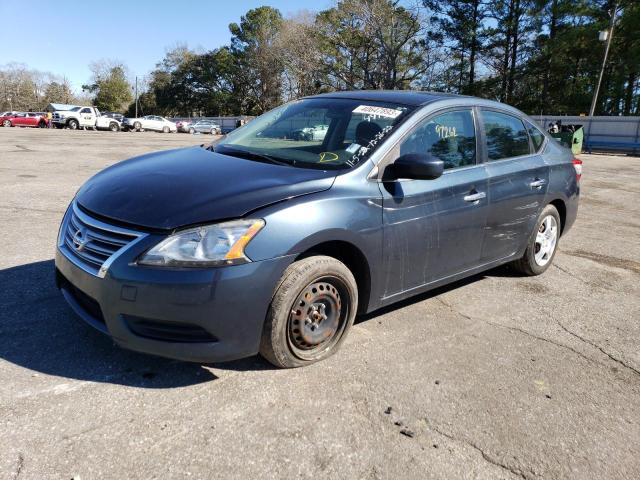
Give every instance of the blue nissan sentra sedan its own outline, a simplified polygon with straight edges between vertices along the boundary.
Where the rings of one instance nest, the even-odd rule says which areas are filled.
[[[576,220],[582,162],[540,130],[530,118],[510,106],[471,97],[407,91],[359,91],[324,94],[290,102],[261,116],[212,145],[152,153],[121,162],[95,175],[82,186],[69,206],[59,232],[55,264],[57,284],[66,300],[80,317],[127,349],[194,362],[226,361],[260,353],[277,367],[298,367],[324,359],[338,349],[358,315],[508,262],[525,275],[541,275],[552,263],[560,238]],[[327,126],[325,134],[314,139],[294,133],[320,125]]]

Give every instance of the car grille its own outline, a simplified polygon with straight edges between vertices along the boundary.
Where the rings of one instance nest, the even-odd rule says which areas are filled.
[[[66,221],[63,226],[64,230],[61,234],[60,245],[61,249],[70,260],[86,271],[94,275],[103,277],[109,264],[109,260],[119,251],[130,244],[141,236],[139,233],[111,226],[86,215],[74,204],[67,215]]]

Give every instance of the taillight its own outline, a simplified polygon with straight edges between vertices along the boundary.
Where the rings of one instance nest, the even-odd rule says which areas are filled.
[[[581,178],[582,174],[582,164],[583,164],[582,160],[578,159],[574,157],[573,161],[572,161],[574,168],[576,172],[576,178],[577,182],[579,182]]]

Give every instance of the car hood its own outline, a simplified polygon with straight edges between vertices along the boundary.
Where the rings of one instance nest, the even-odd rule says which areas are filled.
[[[80,206],[92,213],[122,223],[157,230],[171,230],[179,227],[241,217],[258,208],[298,196],[322,191],[330,188],[335,178],[335,172],[268,164],[214,153],[199,146],[148,154],[119,163],[104,170],[87,181],[77,193],[76,200]]]

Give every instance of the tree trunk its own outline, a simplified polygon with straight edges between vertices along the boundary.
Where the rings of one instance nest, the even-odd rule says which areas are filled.
[[[510,0],[508,14],[505,22],[507,27],[505,33],[504,45],[503,60],[502,58],[501,87],[500,99],[503,103],[507,101],[507,97],[508,77],[510,56],[513,27],[513,8],[515,0]]]
[[[470,72],[469,70],[468,92],[470,95],[474,95],[475,69],[476,56],[478,48],[479,8],[480,0],[474,0],[473,5],[472,28],[469,60],[469,64]]]
[[[627,84],[625,94],[624,109],[623,114],[627,116],[631,114],[633,101],[633,96],[637,75],[636,71],[630,71],[627,80]]]
[[[542,89],[541,107],[548,105],[548,99],[550,80],[550,73],[552,65],[552,58],[556,36],[558,20],[558,0],[553,0],[550,11],[549,39],[546,51],[546,70],[544,74],[543,88]]]
[[[512,2],[513,6],[512,23],[512,45],[510,63],[508,85],[507,96],[509,100],[513,97],[515,82],[515,74],[517,63],[517,55],[519,43],[519,31],[521,16],[522,14],[520,6],[520,0],[516,0]]]

